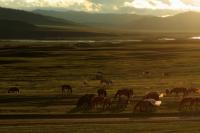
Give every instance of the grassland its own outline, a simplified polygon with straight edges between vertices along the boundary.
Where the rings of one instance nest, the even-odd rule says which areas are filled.
[[[109,96],[113,96],[117,89],[124,87],[133,87],[135,92],[139,97],[150,91],[156,91],[163,92],[166,88],[179,87],[200,87],[200,64],[199,60],[200,56],[200,46],[198,41],[188,41],[184,40],[172,41],[147,41],[139,42],[129,41],[125,42],[113,41],[105,41],[95,42],[91,41],[85,42],[46,41],[1,41],[0,44],[0,106],[0,114],[67,114],[74,108],[77,100],[80,96],[86,93],[95,93],[99,85],[98,81],[88,80],[89,86],[83,86],[83,80],[92,78],[97,71],[103,71],[108,78],[113,80],[114,84],[108,89]],[[134,130],[139,132],[143,131],[148,132],[158,132],[162,130],[169,132],[181,131],[186,132],[194,128],[194,132],[198,132],[198,122],[186,122],[182,121],[177,124],[173,122],[153,123],[147,123],[107,124],[96,124],[90,125],[86,124],[74,125],[35,125],[5,125],[0,127],[0,131],[25,132],[46,132],[44,131],[52,132],[57,131],[64,132],[67,130],[73,132],[125,132],[130,132]],[[157,111],[157,113],[178,113],[177,106],[182,97],[167,97],[163,99],[163,105]],[[74,91],[72,96],[61,96],[61,85],[68,84],[72,85]],[[20,88],[21,93],[17,95],[13,94],[7,94],[8,87],[16,86]],[[131,105],[121,113],[132,113],[132,107]],[[148,76],[141,75],[144,71],[148,71],[152,74]],[[163,76],[163,73],[169,73],[169,76]],[[184,125],[189,125],[186,131]]]

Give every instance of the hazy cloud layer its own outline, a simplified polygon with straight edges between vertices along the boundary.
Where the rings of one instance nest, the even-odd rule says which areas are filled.
[[[165,10],[163,9],[174,10],[195,10],[199,11],[200,9],[200,0],[133,0],[130,2],[124,2],[124,6],[128,7],[141,8],[156,10],[157,9],[161,9]]]
[[[98,3],[94,3],[89,0],[0,0],[0,4],[2,7],[19,8],[52,8],[63,8],[73,10],[81,10],[95,12],[100,11],[102,5]]]
[[[158,13],[167,11],[168,12],[176,12],[192,10],[193,11],[200,11],[200,0],[0,0],[0,6],[5,7],[15,8],[22,9],[34,9],[38,8],[53,9],[72,10],[76,10],[94,12],[108,12],[125,13],[129,13],[148,12],[146,11]]]

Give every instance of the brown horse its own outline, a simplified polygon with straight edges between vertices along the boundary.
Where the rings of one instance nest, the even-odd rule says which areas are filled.
[[[104,76],[103,72],[97,72],[95,76],[95,80],[101,80],[105,77]]]
[[[119,109],[123,109],[122,110],[126,108],[127,108],[129,101],[128,97],[127,97],[121,96],[123,97],[119,97],[117,104],[117,108]]]
[[[180,111],[184,111],[191,110],[192,104],[194,104],[194,98],[188,97],[190,98],[183,98],[180,103],[179,105],[179,109]]]
[[[137,112],[146,112],[146,113],[150,112],[154,112],[156,108],[155,109],[156,106],[151,103],[153,102],[146,100],[142,100],[138,102],[134,107],[134,111]]]
[[[198,93],[198,90],[200,89],[196,88],[189,88],[187,89],[188,93],[189,94],[194,93]]]
[[[94,97],[93,97],[91,101],[92,109],[97,110],[99,108],[103,109],[104,110],[110,110],[111,109],[111,105],[112,103],[111,98],[107,97],[100,96],[96,96]]]
[[[107,95],[107,91],[103,88],[101,88],[97,90],[98,96],[101,96],[106,97]]]
[[[113,81],[109,79],[101,79],[100,82],[102,84],[108,85],[112,85],[113,83]]]
[[[133,90],[129,88],[124,88],[119,90],[118,90],[116,94],[115,95],[115,100],[117,97],[121,98],[119,97],[124,96],[128,97],[129,101],[131,97],[132,99],[134,92],[133,94]]]
[[[82,109],[87,109],[87,110],[91,108],[92,106],[92,99],[97,95],[93,94],[86,94],[81,97],[79,99],[77,103],[77,108]]]
[[[170,94],[174,94],[173,93],[177,95],[182,94],[184,95],[182,96],[184,96],[188,95],[188,91],[187,88],[179,87],[181,88],[173,88],[170,92]]]
[[[16,87],[11,87],[10,89],[9,87],[8,93],[20,93],[19,89]]]
[[[99,107],[103,108],[104,104],[104,97],[102,96],[96,96],[94,97],[93,97],[91,102],[92,108],[93,109],[95,110]]]
[[[69,85],[63,85],[62,88],[62,94],[66,94],[64,93],[68,94],[72,94],[72,87]]]
[[[159,93],[155,92],[151,92],[149,93],[142,98],[145,99],[153,99],[157,101],[160,100]]]
[[[169,76],[169,73],[165,72],[161,75],[163,75],[163,77],[165,77]]]
[[[191,106],[194,107],[195,111],[198,111],[200,103],[200,98],[199,97],[195,97],[197,98],[194,98],[192,103]]]

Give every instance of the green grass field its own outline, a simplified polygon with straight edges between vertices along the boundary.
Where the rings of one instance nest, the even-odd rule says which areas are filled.
[[[137,96],[141,96],[151,91],[163,92],[166,88],[181,87],[200,87],[200,46],[198,41],[179,41],[153,41],[131,42],[80,42],[76,43],[72,42],[56,41],[0,41],[0,65],[0,114],[67,114],[74,108],[78,98],[82,95],[88,93],[96,93],[97,89],[100,85],[98,81],[89,80],[96,72],[101,71],[105,73],[106,77],[113,80],[114,84],[108,89],[108,93],[111,98],[117,90],[123,87],[133,87]],[[167,132],[189,132],[189,130],[194,128],[194,132],[199,132],[198,122],[183,122],[176,124],[172,122],[166,123],[138,123],[116,124],[96,124],[90,125],[86,124],[76,125],[60,125],[56,126],[46,125],[15,126],[9,125],[0,127],[0,132],[4,132],[8,131],[13,132],[63,132],[66,130],[73,132],[123,132],[130,132],[134,131],[141,132],[159,132],[163,130]],[[182,97],[171,97],[164,98],[162,106],[158,108],[157,113],[178,113],[177,106]],[[72,85],[74,91],[72,96],[61,96],[61,85],[68,84]],[[7,94],[8,87],[16,86],[20,88],[20,94]],[[128,108],[120,113],[132,113],[132,105],[129,105]],[[142,74],[145,70],[151,73],[148,77]],[[84,87],[83,81],[87,79],[89,85]],[[168,73],[168,76],[163,76],[163,73]],[[188,125],[187,131],[184,125]],[[105,113],[112,113],[110,112],[102,112]]]
[[[191,133],[189,132],[195,133],[199,133],[200,129],[199,126],[199,122],[194,122],[188,121],[190,122],[186,122],[182,121],[184,122],[159,122],[153,123],[155,122],[149,123],[135,123],[115,124],[72,124],[66,125],[68,124],[55,125],[36,125],[38,124],[32,125],[5,125],[0,127],[0,131],[6,133],[48,133],[57,133],[55,132],[64,133],[70,132],[73,133],[85,133],[89,132],[98,133],[130,133],[134,132],[147,133]]]

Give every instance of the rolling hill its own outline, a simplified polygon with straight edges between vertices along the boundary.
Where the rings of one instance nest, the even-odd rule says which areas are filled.
[[[135,21],[144,18],[149,17],[151,16],[147,16],[132,14],[120,14],[102,13],[90,13],[78,11],[62,11],[44,10],[35,10],[32,12],[37,13],[43,15],[45,15],[55,17],[69,20],[74,22],[81,23],[85,25],[94,26],[115,27],[120,27],[124,25],[133,21]]]
[[[77,25],[77,24],[71,21],[66,20],[58,18],[46,16],[30,12],[26,11],[13,9],[5,8],[0,8],[0,19],[3,20],[12,20],[21,21],[32,24],[37,25],[67,25],[72,26]]]
[[[16,32],[17,31],[26,31],[35,30],[37,27],[31,24],[24,22],[13,20],[0,20],[0,28],[1,32],[4,31],[4,32],[7,31],[12,31]]]
[[[141,18],[143,19],[141,19],[136,21],[132,21],[132,22],[126,25],[126,27],[137,30],[146,30],[153,31],[151,30],[158,31],[184,31],[182,32],[189,31],[200,31],[200,13],[194,12],[186,12],[177,15],[163,18],[161,17]]]
[[[65,12],[57,11],[40,10],[36,10],[32,12],[34,12],[39,14],[51,16],[69,20],[86,24],[92,26],[110,27],[118,29],[126,29],[134,31],[176,31],[180,32],[195,31],[200,31],[200,13],[194,12],[187,12],[178,14],[173,16],[165,17],[148,16],[132,14],[109,14],[89,13],[84,12],[68,11]]]

